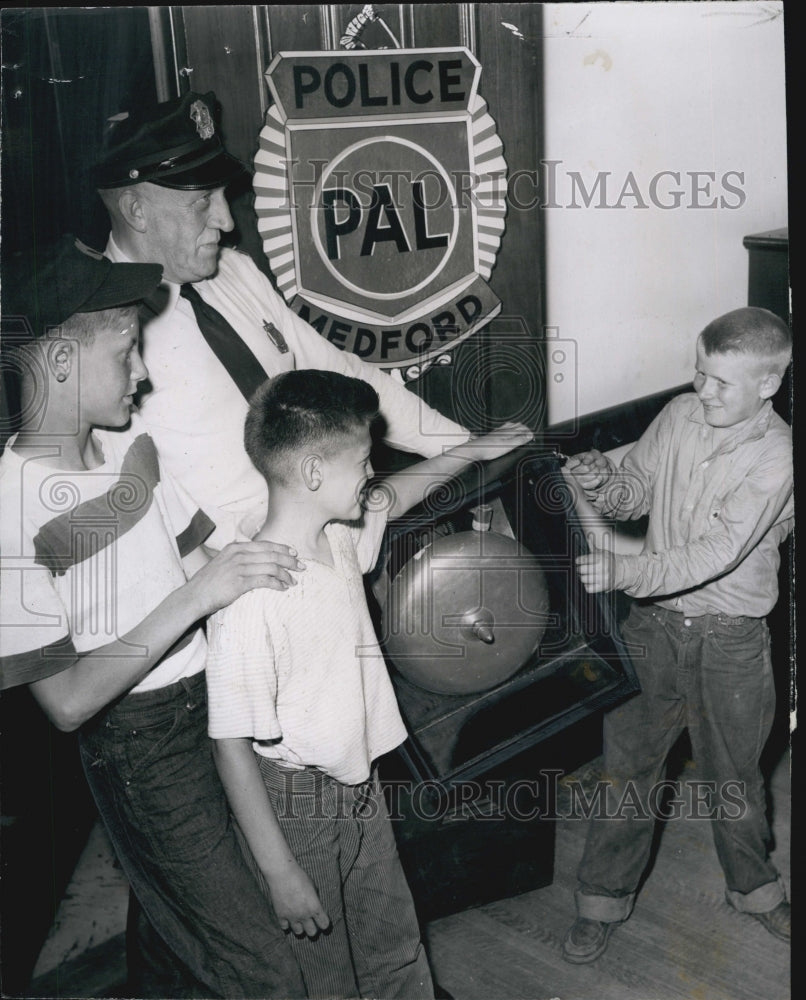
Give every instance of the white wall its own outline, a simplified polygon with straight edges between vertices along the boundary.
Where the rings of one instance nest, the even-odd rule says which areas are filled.
[[[683,383],[691,377],[695,336],[712,317],[746,303],[748,262],[743,236],[787,225],[785,98],[782,4],[775,1],[545,4],[545,159],[554,161],[554,197],[545,189],[548,324],[577,345],[577,413],[583,414]],[[574,401],[567,382],[559,388],[550,368],[549,423],[573,418]],[[570,177],[574,171],[590,192],[599,172],[609,172],[604,192],[597,188],[589,208]],[[662,171],[679,172],[681,184],[660,177],[653,202],[651,180]],[[699,178],[699,192],[692,189],[691,171],[713,172],[717,179]],[[673,204],[673,190],[684,191],[679,208],[665,209],[658,204]]]

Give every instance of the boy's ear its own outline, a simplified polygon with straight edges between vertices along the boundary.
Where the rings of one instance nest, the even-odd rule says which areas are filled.
[[[323,465],[321,457],[315,454],[309,454],[304,457],[301,464],[301,471],[303,480],[307,488],[312,491],[318,490],[323,480]]]
[[[72,371],[76,357],[76,342],[67,340],[57,339],[48,344],[46,352],[46,362],[48,371],[57,381],[62,382],[66,381]]]
[[[782,382],[782,378],[778,373],[771,372],[764,376],[760,383],[759,394],[760,398],[765,400],[771,398],[778,390]]]

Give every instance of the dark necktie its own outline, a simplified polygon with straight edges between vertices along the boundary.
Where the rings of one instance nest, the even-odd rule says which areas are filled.
[[[192,284],[183,284],[180,289],[180,295],[190,302],[200,330],[211,349],[232,378],[248,402],[254,393],[269,377],[253,353],[226,319],[213,307],[204,301]]]

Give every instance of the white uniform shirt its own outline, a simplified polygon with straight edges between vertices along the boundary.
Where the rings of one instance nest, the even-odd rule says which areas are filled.
[[[361,576],[375,564],[386,521],[385,513],[367,513],[361,529],[334,522],[325,528],[335,563],[332,567],[309,557],[296,585],[283,592],[265,589],[251,591],[211,617],[208,623],[209,654],[207,668],[209,735],[214,738],[252,737],[255,752],[293,766],[315,766],[345,784],[358,784],[368,778],[373,760],[399,745],[407,736],[366,602]]]
[[[238,522],[246,515],[252,522],[265,520],[268,498],[266,483],[252,465],[243,447],[243,431],[247,408],[246,400],[201,334],[190,303],[180,296],[180,286],[167,282],[168,305],[143,328],[143,355],[152,389],[141,401],[140,410],[167,468],[220,527],[209,543],[219,547],[236,537]],[[193,284],[201,297],[224,316],[249,347],[269,377],[291,369],[316,369],[333,370],[369,381],[379,394],[381,410],[388,424],[387,441],[394,447],[431,457],[468,439],[468,431],[439,413],[385,373],[352,354],[337,349],[290,309],[247,255],[224,248],[216,276]],[[105,255],[117,263],[129,260],[110,236]],[[268,323],[281,332],[287,349],[284,353],[265,330]]]

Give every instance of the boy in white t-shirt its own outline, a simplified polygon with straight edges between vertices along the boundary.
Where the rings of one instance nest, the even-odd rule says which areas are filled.
[[[513,423],[385,480],[385,501],[362,510],[362,497],[369,478],[372,429],[378,415],[378,395],[367,382],[327,371],[292,371],[272,379],[253,397],[244,432],[247,451],[271,489],[270,513],[256,539],[282,539],[296,548],[307,569],[286,593],[249,593],[210,619],[207,675],[210,733],[221,778],[282,927],[293,932],[290,939],[310,997],[433,997],[433,987],[409,890],[373,762],[405,740],[406,732],[366,604],[362,578],[375,564],[387,519],[402,513],[473,460],[492,459],[532,439],[529,429]]]

